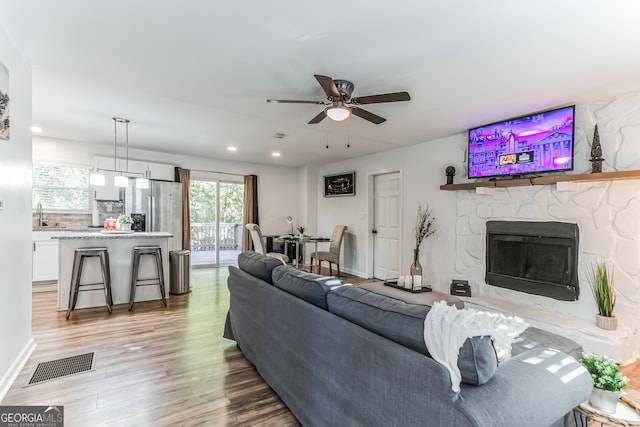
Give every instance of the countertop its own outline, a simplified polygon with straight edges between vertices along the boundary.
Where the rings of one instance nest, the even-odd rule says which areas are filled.
[[[128,239],[151,238],[160,238],[164,237],[169,238],[174,236],[173,234],[166,232],[143,232],[121,233],[105,233],[98,231],[82,232],[65,232],[61,230],[61,233],[52,235],[50,239]]]

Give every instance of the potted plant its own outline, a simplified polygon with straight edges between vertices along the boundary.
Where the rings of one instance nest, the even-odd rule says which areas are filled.
[[[127,214],[122,214],[124,215],[120,215],[117,219],[118,226],[120,230],[125,231],[130,231],[133,221],[131,216]]]
[[[616,297],[612,273],[609,273],[607,265],[603,262],[599,262],[592,266],[590,270],[590,283],[594,298],[598,308],[598,313],[596,316],[596,325],[602,329],[611,330],[617,329],[617,318],[612,314],[616,303]]]
[[[587,370],[593,379],[594,385],[589,403],[595,408],[608,413],[615,413],[621,389],[627,385],[629,379],[622,375],[619,366],[606,356],[599,356],[591,354],[583,354],[579,361]]]
[[[299,236],[303,238],[306,230],[306,227],[304,226],[298,226],[297,228],[299,232]]]

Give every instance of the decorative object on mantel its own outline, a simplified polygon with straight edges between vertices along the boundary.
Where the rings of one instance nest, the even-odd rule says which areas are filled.
[[[447,178],[446,184],[449,185],[453,184],[453,178],[455,175],[455,167],[451,166],[447,166],[445,170],[445,174]]]
[[[598,313],[596,316],[596,325],[601,328],[607,330],[613,330],[617,329],[617,318],[612,314],[616,303],[616,297],[612,273],[609,273],[607,265],[603,262],[598,262],[590,268],[589,274],[591,287],[595,301],[598,307]]]
[[[593,378],[594,386],[589,402],[593,407],[607,413],[615,413],[621,389],[628,383],[629,379],[621,374],[619,366],[606,356],[599,356],[591,354],[583,354],[579,361],[587,370]]]
[[[597,123],[595,126],[592,144],[591,149],[591,157],[590,161],[592,162],[592,173],[602,173],[602,163],[605,159],[602,156],[602,149],[599,136]]]
[[[414,259],[410,269],[412,280],[412,288],[416,291],[422,287],[422,280],[423,276],[422,271],[422,267],[419,261],[419,248],[424,239],[436,232],[433,225],[435,218],[432,217],[432,212],[427,203],[421,203],[418,206],[415,230],[416,244],[414,251]],[[431,288],[428,284],[427,288]]]

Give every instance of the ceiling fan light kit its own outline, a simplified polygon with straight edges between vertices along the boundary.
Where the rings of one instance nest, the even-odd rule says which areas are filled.
[[[331,107],[327,109],[326,113],[329,118],[335,121],[342,121],[348,118],[351,114],[349,109],[341,106],[337,106],[339,107]]]
[[[343,80],[334,80],[330,77],[321,75],[314,75],[314,76],[326,94],[327,101],[288,100],[266,99],[270,103],[290,103],[324,105],[332,105],[323,110],[307,123],[310,124],[316,124],[322,121],[326,117],[336,121],[341,121],[346,119],[352,114],[375,124],[380,124],[386,121],[386,119],[363,109],[359,108],[358,105],[404,101],[409,101],[410,99],[408,92],[399,92],[373,95],[355,98],[350,98],[354,88],[354,84],[349,81]]]

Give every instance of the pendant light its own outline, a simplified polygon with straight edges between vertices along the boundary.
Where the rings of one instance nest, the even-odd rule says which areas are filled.
[[[146,178],[136,178],[135,184],[136,188],[144,189],[148,189],[149,187],[149,180]]]
[[[117,127],[118,123],[124,123],[125,125],[126,156],[126,169],[128,173],[128,128],[130,120],[122,118],[117,117],[113,117],[114,123],[114,171],[118,171],[117,164]],[[129,178],[123,175],[122,167],[119,169],[120,175],[115,176],[114,181],[114,185],[117,187],[128,187]]]
[[[89,180],[90,184],[94,186],[104,186],[105,184],[105,177],[103,174],[99,173],[95,170],[90,174]]]
[[[129,164],[128,147],[128,131],[130,120],[118,117],[112,117],[114,124],[114,163],[113,172],[119,172],[119,175],[114,176],[114,187],[128,187],[129,179],[129,172],[128,168]],[[126,162],[123,171],[122,167],[118,168],[118,155],[117,157],[118,142],[117,131],[118,123],[125,125],[125,144]],[[103,174],[99,173],[100,169],[95,169],[90,175],[90,185],[101,186],[105,185],[105,177]],[[135,184],[136,188],[147,189],[149,188],[149,179],[142,177],[136,179]],[[105,171],[109,169],[101,169]]]

